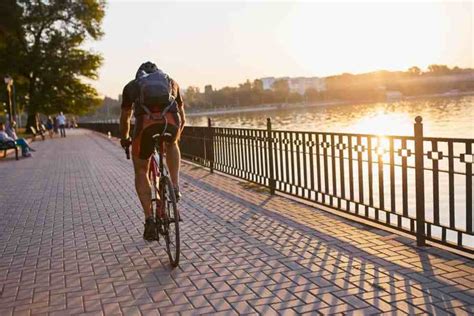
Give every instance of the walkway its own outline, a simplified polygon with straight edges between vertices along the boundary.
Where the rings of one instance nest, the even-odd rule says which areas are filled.
[[[32,158],[16,161],[11,156],[0,161],[0,315],[79,314],[104,315],[213,314],[229,315],[262,313],[269,314],[347,314],[447,314],[466,315],[474,313],[474,262],[436,248],[417,249],[410,239],[351,222],[279,196],[272,196],[252,186],[184,163],[182,177],[184,199],[180,204],[185,220],[182,226],[183,253],[180,268],[170,269],[163,245],[142,241],[142,218],[132,181],[132,166],[116,143],[89,131],[78,130],[70,132],[66,139],[38,141],[33,144],[37,151]]]

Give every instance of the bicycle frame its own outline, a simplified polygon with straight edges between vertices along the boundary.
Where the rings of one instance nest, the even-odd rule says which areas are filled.
[[[160,185],[162,177],[169,177],[169,171],[165,159],[165,154],[164,141],[161,135],[157,135],[152,136],[155,142],[154,147],[154,151],[151,157],[150,162],[150,171],[152,175],[158,181],[154,182],[159,186]],[[162,206],[159,210],[158,218],[164,218],[163,209],[163,203]],[[155,189],[157,193],[160,187],[157,187]]]
[[[169,176],[169,172],[165,159],[165,150],[163,145],[164,141],[162,139],[160,140],[156,140],[155,143],[154,151],[151,157],[151,161],[150,163],[154,162],[158,168],[157,168],[158,173],[163,171],[163,174],[158,174],[153,176],[161,177],[159,176]],[[156,171],[152,169],[152,173]]]

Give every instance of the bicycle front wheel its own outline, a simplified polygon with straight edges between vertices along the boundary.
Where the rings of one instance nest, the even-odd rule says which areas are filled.
[[[164,218],[165,232],[164,237],[166,244],[167,252],[172,266],[175,267],[179,265],[180,249],[179,217],[176,203],[176,199],[174,190],[173,186],[169,177],[163,177],[160,187],[160,194],[162,203],[164,203],[164,210],[165,220]]]

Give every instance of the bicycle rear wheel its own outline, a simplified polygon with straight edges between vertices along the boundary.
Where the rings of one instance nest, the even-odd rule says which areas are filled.
[[[152,202],[151,206],[157,225],[156,224],[157,234],[157,241],[159,241],[159,234],[163,234],[163,229],[161,224],[161,219],[160,215],[162,211],[161,208],[161,193],[159,189],[159,184],[160,178],[158,177],[159,173],[158,168],[156,161],[152,158],[150,165],[148,176],[150,181],[151,187],[152,198],[151,202]]]
[[[179,262],[180,252],[180,244],[179,221],[179,216],[176,203],[176,199],[174,190],[173,186],[169,177],[162,177],[160,184],[160,195],[162,203],[164,203],[164,212],[165,216],[164,223],[164,237],[166,244],[166,246],[171,265],[174,267],[178,266]]]

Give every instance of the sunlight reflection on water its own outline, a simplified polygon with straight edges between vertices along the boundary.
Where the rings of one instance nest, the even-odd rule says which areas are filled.
[[[279,110],[264,112],[242,113],[212,116],[215,126],[228,127],[259,128],[266,128],[266,117],[272,117],[273,129],[289,130],[362,133],[367,134],[396,135],[413,135],[413,128],[414,118],[419,115],[423,117],[424,129],[424,135],[431,137],[445,137],[474,138],[474,96],[456,98],[444,98],[365,104],[318,106],[305,109]],[[207,117],[189,117],[189,125],[202,126],[207,125]]]

